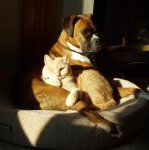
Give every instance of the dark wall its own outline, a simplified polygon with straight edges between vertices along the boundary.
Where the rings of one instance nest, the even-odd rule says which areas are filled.
[[[95,19],[97,23],[99,31],[100,32],[103,39],[103,44],[107,46],[109,45],[113,45],[122,44],[122,39],[124,36],[127,40],[128,44],[132,44],[136,42],[137,39],[136,39],[140,31],[145,27],[148,31],[149,25],[149,10],[148,12],[149,5],[149,1],[147,0],[109,0],[95,0],[94,7],[94,13]]]
[[[6,0],[0,0],[0,66],[1,68],[6,67],[14,67],[19,65],[20,59],[20,48],[21,30],[21,22],[22,0],[12,0],[14,1]]]

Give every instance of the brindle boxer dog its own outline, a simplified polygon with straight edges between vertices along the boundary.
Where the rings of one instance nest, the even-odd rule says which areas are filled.
[[[80,100],[69,109],[75,110],[81,113],[85,116],[90,120],[102,126],[109,131],[113,126],[113,124],[99,115],[92,110],[100,109],[100,110],[112,107],[116,105],[116,102],[113,97],[113,92],[111,87],[107,80],[95,69],[90,59],[94,52],[100,51],[100,39],[97,35],[95,26],[91,18],[93,15],[73,15],[63,19],[63,30],[58,40],[49,51],[49,55],[53,58],[62,56],[67,55],[69,60],[69,64],[72,68],[73,74],[79,87],[85,94],[84,99]],[[46,84],[40,79],[41,71],[40,69],[39,73],[30,74],[30,80],[24,84],[22,88],[19,88],[21,93],[22,99],[22,103],[24,108],[29,108],[33,109],[34,108],[54,110],[67,110],[66,99],[69,93],[65,89]],[[128,94],[133,93],[136,89],[119,89],[120,95],[124,96]],[[117,117],[113,115],[114,119]],[[24,82],[26,81],[24,78]]]

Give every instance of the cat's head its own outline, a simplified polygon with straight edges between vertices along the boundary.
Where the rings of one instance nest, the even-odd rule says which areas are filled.
[[[71,73],[71,69],[68,63],[68,59],[67,56],[59,57],[57,57],[53,59],[48,55],[44,55],[44,62],[46,67],[53,73],[58,76],[64,76],[71,75],[72,71]]]

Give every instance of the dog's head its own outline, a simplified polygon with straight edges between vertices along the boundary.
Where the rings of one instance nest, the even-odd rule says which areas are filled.
[[[90,53],[99,51],[101,46],[100,45],[100,39],[97,34],[95,25],[94,24],[92,20],[92,16],[91,14],[85,15],[74,15],[67,17],[63,18],[63,28],[69,37],[69,42],[75,46],[76,47],[80,49],[82,53]]]

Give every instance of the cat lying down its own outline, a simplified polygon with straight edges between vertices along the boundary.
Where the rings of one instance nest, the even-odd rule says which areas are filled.
[[[44,66],[42,70],[42,75],[41,77],[42,79],[45,83],[59,87],[61,87],[69,91],[70,91],[70,93],[67,98],[66,101],[66,105],[69,107],[73,105],[78,99],[82,97],[82,93],[81,91],[75,82],[72,75],[72,71],[70,66],[69,66],[67,57],[65,56],[61,57],[57,57],[53,60],[49,55],[44,55]]]
[[[69,107],[73,106],[79,98],[81,99],[83,95],[83,93],[79,88],[77,84],[75,82],[72,74],[72,70],[68,63],[68,59],[67,56],[59,57],[55,57],[57,58],[53,59],[48,55],[44,55],[44,66],[42,70],[42,74],[41,77],[42,79],[45,83],[59,87],[61,87],[69,91],[70,91],[70,93],[67,98],[66,101],[66,105]],[[128,100],[129,98],[130,100],[130,96],[134,98],[136,96],[132,95],[128,95],[128,97],[121,98],[120,104],[121,103]],[[113,79],[116,80],[116,79],[117,78]],[[138,88],[137,86],[136,88]]]

